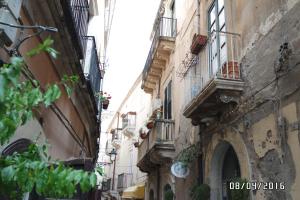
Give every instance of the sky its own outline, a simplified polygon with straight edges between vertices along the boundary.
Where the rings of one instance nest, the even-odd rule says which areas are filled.
[[[107,52],[108,66],[106,70],[103,86],[103,91],[109,93],[112,97],[109,106],[108,111],[104,112],[103,124],[101,129],[105,132],[111,120],[108,117],[113,115],[118,108],[120,104],[135,81],[142,71],[151,45],[150,36],[153,24],[157,11],[159,3],[159,0],[117,0],[108,46]]]
[[[105,134],[109,124],[124,98],[131,87],[142,71],[151,45],[150,36],[160,1],[161,0],[116,0],[115,11],[108,45],[107,54],[108,66],[106,70],[103,85],[103,91],[106,92],[112,96],[108,109],[102,113],[102,126],[100,150],[100,155],[104,151],[106,139]],[[99,160],[102,160],[100,156]]]

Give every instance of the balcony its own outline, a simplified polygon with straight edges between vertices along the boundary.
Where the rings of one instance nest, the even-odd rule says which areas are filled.
[[[70,34],[71,34],[73,43],[75,47],[76,51],[79,56],[80,59],[83,59],[85,50],[86,48],[86,41],[84,37],[87,35],[87,31],[89,16],[89,7],[88,0],[60,0],[61,4],[63,8],[65,19],[67,23]]]
[[[130,187],[132,185],[132,181],[133,175],[130,173],[123,173],[118,175],[117,188],[120,191],[122,191],[128,187]]]
[[[134,136],[135,131],[136,127],[136,112],[129,112],[126,114],[124,114],[120,117],[122,117],[122,132],[125,136],[130,137]]]
[[[119,149],[121,146],[121,140],[117,138],[115,139],[113,139],[111,144],[114,148]]]
[[[177,32],[176,25],[176,19],[161,17],[155,29],[151,47],[144,67],[143,74],[143,78],[142,89],[147,93],[151,94],[154,88],[157,81],[158,81],[163,70],[165,70],[166,64],[169,59],[170,55],[174,48],[175,44],[176,30]]]
[[[96,94],[99,94],[100,90],[101,76],[100,68],[101,66],[99,61],[96,47],[95,38],[92,36],[87,36],[83,38],[86,40],[86,48],[87,46],[84,64],[84,74],[89,86],[88,87],[91,91],[93,97],[91,98],[95,100],[95,104],[96,106],[98,110],[99,108],[99,96]]]
[[[151,130],[148,137],[142,141],[138,148],[138,163],[137,165],[141,171],[146,172],[150,172],[155,169],[157,165],[160,165],[167,162],[171,162],[175,155],[174,136],[174,120],[169,120],[163,119],[165,120],[156,120],[154,126]]]
[[[205,128],[217,122],[224,122],[231,119],[230,113],[237,104],[241,93],[243,91],[244,83],[241,75],[240,54],[240,35],[234,33],[222,32],[214,32],[210,38],[206,49],[209,56],[209,59],[207,63],[204,62],[205,66],[208,66],[209,73],[201,73],[196,82],[192,84],[191,93],[191,97],[183,113],[187,118],[192,118],[192,125],[204,125]],[[223,45],[219,45],[218,53],[214,53],[216,46],[216,38],[214,34],[219,34],[220,41],[226,41]]]

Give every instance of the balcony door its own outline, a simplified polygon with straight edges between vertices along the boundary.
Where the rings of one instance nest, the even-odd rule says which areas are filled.
[[[209,46],[209,63],[210,75],[213,76],[217,74],[219,68],[226,62],[227,58],[226,36],[223,32],[227,31],[226,30],[225,17],[224,0],[215,0],[210,8],[208,12],[208,29],[210,39]]]
[[[172,81],[170,81],[165,89],[164,94],[164,119],[172,119],[172,90],[171,92],[172,88]]]

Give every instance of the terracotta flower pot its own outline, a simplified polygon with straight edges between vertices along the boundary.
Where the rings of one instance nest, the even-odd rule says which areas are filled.
[[[137,147],[135,148],[139,147],[139,143],[137,142],[135,142],[134,145],[134,147]]]
[[[152,129],[154,126],[154,121],[149,121],[146,126],[148,129]]]
[[[231,61],[227,61],[229,62],[224,63],[222,67],[222,76],[223,78],[232,79],[239,79],[240,77],[239,69],[239,65],[238,62]]]
[[[102,107],[103,109],[107,109],[109,104],[109,99],[108,101],[107,99],[102,102]]]
[[[190,49],[191,53],[197,55],[204,46],[206,45],[207,41],[207,36],[202,35],[198,34],[195,34],[193,37],[192,43]]]

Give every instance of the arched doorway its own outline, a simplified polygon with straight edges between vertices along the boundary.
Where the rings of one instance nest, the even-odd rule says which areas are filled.
[[[211,162],[211,168],[210,175],[211,185],[210,183],[211,189],[211,199],[231,200],[229,193],[229,182],[236,178],[241,176],[240,166],[237,155],[233,147],[228,142],[224,141],[223,141],[217,145],[214,151],[213,156]]]
[[[222,199],[225,200],[229,200],[231,199],[229,189],[229,183],[235,179],[236,178],[241,176],[239,162],[236,154],[232,146],[230,145],[226,152],[225,157],[223,162],[222,173]]]

